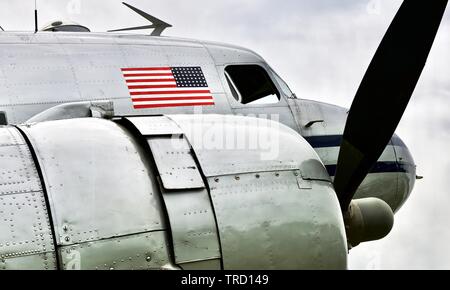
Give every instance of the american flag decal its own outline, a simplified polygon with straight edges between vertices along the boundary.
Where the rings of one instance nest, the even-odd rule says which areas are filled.
[[[214,105],[213,97],[202,71],[201,67],[148,67],[146,68],[123,68],[121,69],[129,90],[133,105],[135,109],[170,107],[193,106],[203,106]]]

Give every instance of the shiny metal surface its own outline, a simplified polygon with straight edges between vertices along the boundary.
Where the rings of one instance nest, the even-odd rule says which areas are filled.
[[[181,266],[183,270],[193,271],[194,270],[202,270],[206,269],[217,270],[221,270],[220,259],[214,259],[212,260],[208,260],[182,264]]]
[[[58,252],[62,262],[63,269],[68,270],[159,270],[169,266],[173,266],[170,261],[168,249],[168,243],[165,231],[157,231],[133,235],[90,242],[61,247]]]
[[[165,229],[165,225],[157,185],[152,171],[141,148],[129,133],[113,122],[100,119],[88,118],[45,122],[30,126],[22,127],[32,143],[42,170],[50,202],[58,245],[71,245],[115,237]]]
[[[218,183],[210,178],[211,192],[219,228],[223,254],[224,269],[341,269],[346,269],[346,245],[344,229],[331,184],[324,182],[312,182],[311,189],[299,189],[296,178],[292,171],[262,173],[258,179],[253,173],[239,175],[239,181],[233,176],[222,176]]]
[[[202,178],[201,173],[190,145],[179,126],[169,118],[164,117],[130,117],[126,118],[144,137],[147,141],[161,180],[161,189],[170,224],[171,233],[176,263],[182,267],[197,269],[220,269],[220,248],[216,222],[209,195]]]
[[[217,220],[222,250],[224,269],[282,269],[323,268],[344,269],[347,265],[347,246],[341,212],[331,183],[323,165],[310,145],[294,131],[284,126],[265,120],[250,120],[244,117],[211,115],[199,116],[170,115],[170,117],[183,129],[196,154],[208,181],[211,197]],[[245,136],[244,132],[256,132],[266,136],[272,146],[264,149],[279,149],[269,158],[264,158],[262,148],[251,150],[231,147],[220,149],[214,146],[214,138],[209,139],[205,137],[208,133],[199,137],[197,132],[219,132],[224,140],[232,136]],[[278,161],[279,167],[273,167]]]
[[[84,102],[64,103],[53,107],[38,114],[34,116],[30,119],[25,122],[28,123],[33,123],[56,120],[60,120],[78,118],[92,117],[105,118],[112,118],[114,115],[114,109],[112,101],[88,101]]]
[[[182,134],[182,130],[171,120],[165,116],[153,116],[149,117],[131,117],[125,118],[130,121],[143,136],[156,135],[168,135],[170,136],[178,134]]]
[[[175,262],[184,268],[186,263],[195,264],[192,262],[200,262],[204,260],[216,260],[220,261],[221,256],[218,235],[213,211],[208,192],[204,189],[197,190],[189,190],[178,192],[167,192],[163,195],[170,222],[175,254]],[[220,269],[220,262],[203,265],[208,267],[202,269]],[[198,264],[197,267],[201,268]]]
[[[415,163],[408,149],[398,136],[394,135],[389,145],[387,146],[378,160],[379,163],[386,163],[390,165],[388,169],[370,173],[366,177],[358,189],[355,195],[355,199],[372,197],[379,198],[383,200],[389,204],[394,212],[397,212],[408,198],[414,186],[415,180]],[[292,100],[290,103],[293,109],[293,114],[300,126],[300,132],[306,139],[313,138],[331,136],[342,136],[343,130],[347,116],[347,109],[332,105],[309,100]],[[320,158],[326,166],[336,166],[340,143],[328,144],[318,144],[313,144],[315,150],[318,154]],[[325,122],[317,123],[308,128],[303,126],[311,121],[320,119]]]
[[[190,146],[186,140],[182,137],[174,136],[176,137],[157,137],[148,139],[148,143],[153,154],[163,186],[166,190],[204,188],[205,186],[194,159],[191,152]]]
[[[85,102],[108,100],[114,103],[114,112],[118,115],[195,114],[240,114],[264,118],[277,117],[281,123],[295,130],[305,137],[329,135],[341,135],[347,116],[347,109],[310,100],[291,99],[290,91],[286,94],[283,86],[263,58],[251,50],[234,45],[169,37],[163,38],[124,34],[66,32],[62,34],[43,32],[36,34],[25,32],[2,32],[0,39],[0,54],[6,56],[0,59],[0,69],[3,73],[0,89],[0,112],[5,112],[10,123],[14,124],[23,122],[45,110],[64,103]],[[214,98],[215,105],[200,108],[192,107],[175,107],[138,110],[134,109],[121,69],[125,67],[151,67],[153,66],[201,66]],[[233,97],[224,75],[224,68],[231,64],[250,64],[262,65],[267,71],[281,95],[280,102],[275,104],[244,105],[236,101]],[[386,192],[381,195],[403,195],[402,204],[408,197],[414,184],[409,176],[413,172],[409,172],[402,177],[402,186],[398,186],[398,192]],[[334,149],[328,148],[318,152],[321,158],[336,159],[339,146]],[[369,190],[372,196],[378,195],[384,188],[374,187]],[[324,120],[309,127],[305,126],[315,120]],[[384,172],[391,176],[390,180],[394,180],[397,173]]]
[[[176,122],[185,133],[198,158],[205,176],[210,176],[240,172],[260,172],[275,170],[286,170],[299,169],[304,177],[310,179],[331,180],[317,154],[301,136],[293,130],[277,122],[269,120],[239,116],[211,115],[170,115],[169,117]]]
[[[13,127],[1,127],[0,132],[0,250],[0,269],[18,269],[24,267],[31,269],[56,269],[56,257],[54,253],[53,237],[44,195],[39,176],[30,151],[25,141],[17,129]]]
[[[3,258],[0,259],[0,270],[56,270],[57,268],[56,261],[56,257],[55,253],[51,252],[47,252],[43,253],[36,253],[28,255],[17,255],[13,257]]]

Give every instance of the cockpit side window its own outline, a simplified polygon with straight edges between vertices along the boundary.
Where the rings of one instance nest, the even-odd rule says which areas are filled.
[[[225,68],[225,75],[233,96],[237,101],[243,104],[270,104],[279,102],[280,98],[280,94],[267,72],[264,68],[258,65],[230,65]]]
[[[8,124],[7,121],[6,113],[4,112],[0,112],[0,125],[6,125]]]
[[[272,69],[271,70],[272,74],[274,77],[284,95],[289,98],[297,98],[296,96],[291,90],[285,81]]]

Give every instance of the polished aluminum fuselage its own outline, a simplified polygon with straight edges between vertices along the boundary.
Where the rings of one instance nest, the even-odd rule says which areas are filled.
[[[329,170],[330,174],[334,175],[342,132],[345,124],[347,111],[343,108],[309,100],[292,98],[280,80],[262,57],[250,50],[236,46],[195,40],[137,35],[122,35],[102,33],[63,33],[41,32],[34,34],[26,32],[5,32],[0,34],[0,112],[5,112],[9,123],[13,124],[24,122],[42,111],[63,103],[99,100],[113,100],[115,114],[120,115],[189,114],[193,113],[214,114],[234,114],[249,115],[265,118],[276,118],[283,124],[297,131],[311,143]],[[215,106],[142,109],[134,109],[129,92],[121,71],[125,67],[150,67],[153,66],[200,66],[204,74],[214,98]],[[407,198],[413,187],[415,178],[415,166],[406,146],[395,136],[391,143],[385,150],[372,174],[368,176],[358,192],[357,197],[377,196],[388,202],[394,210],[398,209]],[[224,68],[232,64],[258,64],[267,70],[281,94],[280,102],[275,104],[245,105],[237,101],[233,97],[225,79]],[[324,121],[305,127],[310,121]]]
[[[334,174],[347,113],[344,108],[294,97],[284,83],[261,57],[250,50],[230,45],[174,38],[98,33],[40,33],[0,32],[0,111],[5,113],[9,124],[19,124],[48,109],[64,103],[108,100],[113,102],[115,115],[121,117],[144,116],[170,115],[197,155],[183,162],[195,162],[201,171],[195,187],[188,182],[178,189],[186,193],[178,199],[164,190],[174,190],[172,183],[183,184],[181,172],[177,181],[167,179],[167,188],[160,167],[168,164],[158,160],[168,150],[159,132],[147,132],[134,123],[135,129],[125,130],[114,122],[102,120],[87,121],[78,119],[14,128],[2,128],[8,150],[24,151],[36,150],[34,159],[27,153],[19,154],[25,168],[13,164],[7,171],[29,168],[23,182],[31,182],[30,188],[17,185],[25,194],[21,195],[8,185],[0,189],[0,196],[23,199],[24,204],[32,200],[39,206],[39,220],[48,220],[37,232],[45,237],[35,258],[47,268],[56,268],[55,255],[59,255],[60,268],[70,268],[73,255],[94,256],[94,261],[83,268],[95,268],[104,257],[91,250],[100,247],[113,256],[123,251],[138,254],[137,263],[115,261],[124,267],[171,268],[181,264],[186,268],[297,268],[341,268],[346,266],[345,234],[338,204],[330,181]],[[201,67],[214,99],[214,106],[143,109],[135,109],[121,69],[129,67],[164,67]],[[191,132],[211,125],[218,115],[241,115],[275,120],[283,124],[279,160],[286,169],[267,163],[255,164],[256,157],[240,152],[222,156],[219,150],[206,151],[196,146]],[[397,211],[411,192],[415,177],[414,163],[408,149],[395,135],[376,165],[358,190],[356,197],[379,197]],[[275,104],[243,105],[233,97],[224,74],[225,66],[234,64],[257,64],[265,69],[280,93],[280,101]],[[192,250],[187,243],[202,243],[198,237],[206,237],[208,250]],[[140,138],[147,138],[154,161],[146,161],[147,153],[142,147]],[[245,128],[245,119],[232,118],[218,122],[226,124],[233,121],[237,128]],[[192,114],[207,114],[205,123],[192,125]],[[314,159],[324,170],[308,165],[302,169],[300,165]],[[210,212],[186,224],[189,214]],[[194,199],[200,208],[181,208]],[[37,222],[29,213],[22,225]],[[167,120],[145,119],[153,124],[167,124]],[[163,188],[158,188],[156,168],[162,178]],[[160,249],[152,255],[144,244]],[[126,212],[132,210],[142,213],[125,218]],[[161,199],[163,199],[169,220],[162,211]],[[127,172],[139,172],[140,176],[128,177]],[[91,206],[97,202],[105,206],[100,209]],[[185,233],[186,226],[192,226],[192,233]],[[171,169],[176,168],[177,160],[172,160]],[[134,130],[139,132],[139,137],[130,136]],[[173,248],[168,247],[170,238],[175,243]],[[104,162],[113,156],[116,163]],[[304,180],[295,175],[297,168],[300,172]],[[11,233],[9,243],[13,243],[15,235]],[[307,172],[318,174],[308,179]],[[44,194],[48,194],[49,199],[45,205]],[[170,258],[170,251],[174,251],[176,258]],[[320,255],[327,250],[329,258]],[[33,162],[42,172],[33,169]],[[107,267],[114,267],[108,259]],[[263,247],[256,250],[255,243]],[[325,172],[323,179],[318,172]],[[48,218],[50,211],[53,221]]]

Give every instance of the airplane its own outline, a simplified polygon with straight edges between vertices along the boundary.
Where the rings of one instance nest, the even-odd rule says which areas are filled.
[[[0,32],[0,260],[0,269],[184,269],[240,270],[245,269],[346,269],[349,250],[361,243],[381,239],[389,233],[394,223],[394,215],[407,200],[417,179],[414,160],[404,142],[394,134],[424,67],[447,4],[447,0],[421,1],[405,0],[390,25],[360,85],[350,109],[299,98],[261,56],[248,49],[223,43],[160,36],[171,25],[128,4],[124,4],[152,24],[99,33],[73,22],[55,21],[41,29],[33,32]],[[120,31],[153,29],[151,35],[131,34]]]

